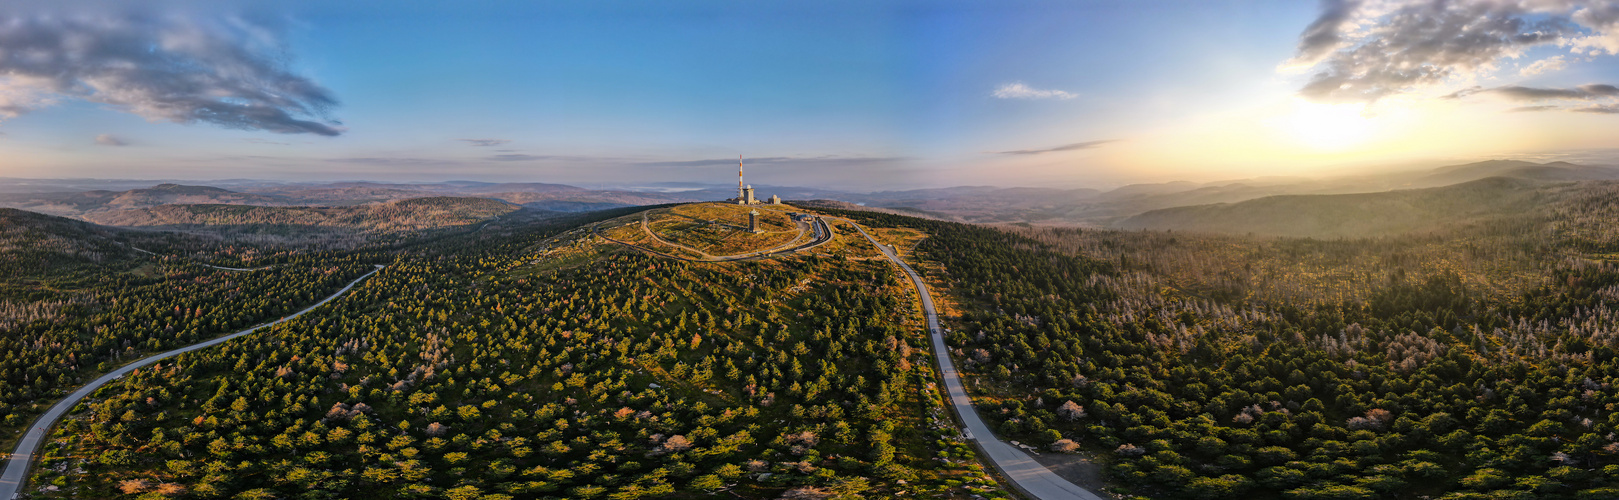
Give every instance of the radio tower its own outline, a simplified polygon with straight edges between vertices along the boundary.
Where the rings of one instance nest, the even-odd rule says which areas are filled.
[[[738,194],[738,200],[742,201],[746,199],[743,178],[743,168],[742,155],[739,155],[739,171]]]

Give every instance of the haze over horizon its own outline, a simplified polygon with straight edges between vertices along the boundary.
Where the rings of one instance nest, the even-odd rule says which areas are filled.
[[[1619,113],[1619,2],[1558,0],[1380,1],[1331,0],[1318,3],[1274,1],[1078,3],[836,2],[797,6],[727,2],[487,3],[449,7],[353,2],[291,2],[268,6],[26,2],[0,18],[0,178],[56,178],[440,181],[460,179],[593,185],[674,182],[726,183],[738,154],[747,155],[751,182],[863,190],[970,185],[1106,188],[1136,182],[1205,181],[1274,176],[1330,177],[1503,158],[1595,164],[1619,163],[1608,142]]]

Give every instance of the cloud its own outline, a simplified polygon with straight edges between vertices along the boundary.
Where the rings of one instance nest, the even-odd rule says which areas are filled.
[[[511,142],[510,140],[502,139],[468,139],[465,138],[457,140],[469,143],[470,145],[480,147],[487,147],[505,144]]]
[[[282,142],[272,141],[264,139],[258,138],[246,138],[241,140],[244,142],[258,144],[277,145],[281,145],[283,146],[292,144],[287,142]]]
[[[72,99],[97,103],[151,120],[181,123],[206,123],[227,128],[336,136],[345,130],[326,113],[338,103],[330,91],[287,68],[288,51],[275,29],[239,18],[161,17],[119,12],[83,13],[40,12],[0,16],[0,118],[10,118]]]
[[[128,145],[128,143],[122,139],[116,136],[108,134],[100,134],[94,138],[94,142],[99,145],[108,146],[113,146],[115,147]]]
[[[641,166],[658,167],[695,167],[725,165],[736,165],[739,159],[731,158],[722,158],[720,159],[686,160],[676,161],[662,161],[642,162],[637,164]],[[780,162],[793,159],[786,157],[762,157],[760,158],[749,158],[745,159],[745,163],[750,164],[764,164]]]
[[[560,158],[556,156],[521,154],[500,154],[486,157],[483,159],[493,161],[528,161],[554,159]]]
[[[1313,65],[1341,46],[1344,42],[1343,29],[1352,20],[1352,16],[1362,3],[1358,0],[1322,0],[1322,14],[1306,28],[1300,36],[1297,53],[1290,65],[1297,66],[1306,66]]]
[[[373,165],[409,166],[424,165],[441,165],[451,163],[446,160],[427,158],[390,157],[350,157],[346,158],[334,158],[326,159],[323,161],[338,163],[347,163]]]
[[[1496,74],[1501,60],[1523,58],[1531,48],[1551,46],[1568,47],[1574,53],[1602,50],[1619,54],[1619,0],[1388,0],[1377,2],[1325,0],[1319,17],[1302,32],[1292,65],[1315,70],[1298,94],[1311,101],[1333,103],[1374,102],[1384,98]],[[1528,74],[1559,69],[1567,63],[1559,56],[1527,63],[1523,71]]]
[[[1590,113],[1613,114],[1619,109],[1619,86],[1608,84],[1588,84],[1570,88],[1546,88],[1519,86],[1514,85],[1493,88],[1471,87],[1445,96],[1445,98],[1458,99],[1473,95],[1486,95],[1497,96],[1509,101],[1534,103],[1538,104],[1517,107],[1506,110],[1510,112],[1566,111]],[[1566,105],[1569,101],[1589,103],[1583,107],[1571,107]]]
[[[1522,76],[1531,76],[1543,73],[1561,70],[1567,66],[1567,60],[1562,56],[1555,56],[1549,58],[1536,61],[1520,70],[1519,74]]]
[[[1501,87],[1490,91],[1513,99],[1524,100],[1562,99],[1571,100],[1588,100],[1619,96],[1619,87],[1607,84],[1589,84],[1570,89],[1548,88],[1538,88],[1515,86]]]
[[[1596,105],[1580,108],[1575,108],[1571,110],[1575,112],[1605,114],[1619,114],[1619,105]]]
[[[1089,149],[1095,148],[1109,143],[1116,142],[1116,140],[1096,140],[1069,144],[1044,149],[1003,151],[997,152],[997,154],[1010,155],[1033,155],[1065,151],[1069,151]]]
[[[895,162],[905,160],[900,157],[850,157],[823,156],[819,157],[775,157],[745,158],[745,165],[777,164],[810,167],[817,166],[837,166]],[[737,164],[737,158],[639,162],[634,165],[646,167],[690,167],[733,166]]]
[[[1021,82],[1015,82],[1001,85],[993,91],[992,96],[1001,99],[1072,99],[1078,95],[1060,90],[1045,90],[1032,88]]]
[[[1486,91],[1487,90],[1483,86],[1473,86],[1458,90],[1452,93],[1442,96],[1441,99],[1458,99],[1481,92]]]
[[[1525,106],[1512,108],[1506,111],[1509,112],[1516,113],[1523,112],[1530,112],[1553,111],[1566,109],[1562,107],[1554,105],[1538,105],[1536,106]]]

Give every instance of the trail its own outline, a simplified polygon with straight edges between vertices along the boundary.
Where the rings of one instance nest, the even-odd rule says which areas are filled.
[[[5,464],[4,472],[0,474],[0,499],[9,500],[16,497],[22,487],[33,457],[46,438],[47,432],[65,414],[87,396],[105,385],[138,369],[177,355],[214,346],[296,318],[344,295],[357,284],[382,270],[386,266],[376,265],[376,269],[356,279],[332,295],[296,313],[269,323],[258,325],[236,333],[183,347],[138,360],[108,373],[81,387],[54,405],[30,426]]]

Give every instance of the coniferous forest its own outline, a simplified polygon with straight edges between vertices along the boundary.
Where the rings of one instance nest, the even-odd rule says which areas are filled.
[[[929,281],[952,291],[960,314],[948,320],[952,353],[973,375],[979,409],[1006,434],[1045,444],[1066,440],[1106,458],[1117,492],[1155,498],[1276,498],[1303,499],[1395,498],[1615,498],[1619,493],[1619,460],[1614,305],[1619,296],[1619,267],[1588,250],[1612,247],[1573,227],[1601,228],[1609,202],[1560,216],[1554,228],[1517,221],[1491,221],[1433,234],[1326,240],[1019,227],[986,228],[884,215],[864,216],[873,225],[914,227],[931,235],[917,250],[939,266]]]
[[[647,498],[1011,497],[956,427],[943,401],[914,294],[895,268],[853,237],[795,257],[726,263],[687,262],[640,253],[593,237],[594,223],[639,213],[630,208],[567,218],[518,221],[338,250],[276,248],[158,233],[126,234],[91,226],[46,227],[12,246],[60,264],[10,279],[4,357],[6,429],[14,433],[69,387],[140,355],[234,331],[312,303],[378,264],[387,266],[350,295],[285,324],[145,368],[95,393],[58,425],[30,479],[37,496],[87,498]],[[1609,498],[1618,493],[1612,302],[1619,294],[1619,273],[1590,238],[1546,237],[1537,220],[1478,223],[1440,233],[1330,240],[1160,232],[970,225],[871,212],[821,210],[858,221],[914,262],[943,306],[947,349],[966,377],[977,408],[1001,437],[1035,445],[1044,454],[1093,457],[1114,496],[1152,498]],[[255,267],[247,272],[200,264],[205,261]],[[87,265],[119,270],[90,280]]]

